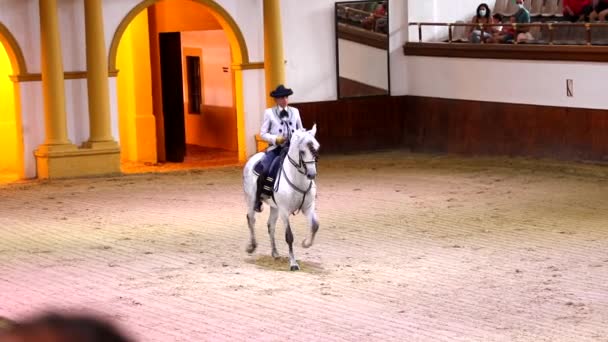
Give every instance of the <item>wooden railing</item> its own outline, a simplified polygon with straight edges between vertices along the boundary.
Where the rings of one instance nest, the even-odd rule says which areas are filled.
[[[337,27],[337,34],[338,38],[353,41],[362,44],[374,47],[385,50],[388,49],[388,37],[387,35],[357,27],[340,23],[339,23]]]
[[[470,27],[477,28],[481,31],[482,38],[488,27],[500,27],[511,26],[516,32],[524,28],[528,29],[534,27],[546,28],[549,32],[547,44],[554,45],[554,33],[557,28],[564,27],[580,27],[585,29],[585,45],[592,45],[592,28],[608,27],[608,23],[604,22],[598,23],[573,23],[567,22],[535,23],[528,23],[524,24],[518,23],[500,23],[492,24],[470,23],[442,23],[420,22],[409,23],[409,26],[417,26],[418,30],[418,41],[422,43],[422,27],[426,26],[441,27],[448,27],[448,43],[453,43],[453,27]],[[514,39],[514,44],[517,44],[517,39]],[[483,45],[483,38],[481,42]]]
[[[362,14],[366,16],[372,15],[374,13],[366,11],[346,6],[341,6],[348,12],[352,12]]]

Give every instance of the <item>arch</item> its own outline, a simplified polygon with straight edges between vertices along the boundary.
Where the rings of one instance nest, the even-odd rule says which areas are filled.
[[[255,68],[263,68],[263,63],[255,63],[252,65],[249,60],[248,49],[243,34],[235,21],[232,17],[223,7],[213,0],[189,0],[207,8],[218,22],[226,34],[231,48],[232,62],[232,67],[234,71],[234,93],[236,114],[238,157],[241,162],[246,161],[247,141],[245,134],[244,84],[243,79],[243,70]],[[114,34],[109,51],[109,57],[108,65],[110,73],[118,73],[116,66],[118,49],[123,35],[130,24],[142,11],[155,4],[164,0],[143,0],[132,9],[128,13],[118,26]]]
[[[17,42],[17,41],[7,27],[0,22],[0,41],[4,46],[7,52],[13,68],[13,72],[16,76],[21,75],[27,74],[27,69],[24,56]]]
[[[190,0],[209,8],[216,19],[220,24],[227,34],[233,52],[233,65],[245,65],[249,64],[249,58],[248,51],[244,37],[239,27],[229,13],[220,5],[213,0]],[[130,11],[120,23],[116,30],[111,43],[109,53],[109,60],[108,64],[110,72],[116,72],[116,60],[118,47],[123,34],[131,22],[140,12],[153,5],[164,0],[143,0]]]
[[[24,147],[22,127],[21,105],[19,85],[15,82],[19,76],[27,75],[27,69],[24,56],[16,40],[7,27],[0,23],[0,44],[2,64],[1,69],[7,73],[0,76],[0,87],[2,90],[0,98],[3,105],[2,112],[0,115],[0,133],[3,146],[8,144],[9,149],[3,156],[2,176],[2,181],[9,181],[25,178]],[[10,177],[6,177],[7,170]],[[15,147],[13,151],[11,145]]]

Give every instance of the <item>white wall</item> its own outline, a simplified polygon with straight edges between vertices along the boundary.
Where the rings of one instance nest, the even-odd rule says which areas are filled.
[[[84,18],[84,1],[64,0],[58,0],[58,17],[60,28],[60,37],[62,48],[63,63],[65,71],[81,71],[86,70],[86,51],[84,47],[86,46],[85,31],[84,27],[85,23]]]
[[[111,126],[111,132],[113,139],[120,144],[118,108],[117,77],[109,77],[109,90],[110,104]]]
[[[214,0],[220,5],[231,15],[239,27],[243,35],[247,45],[249,54],[249,58],[251,62],[258,62],[263,61],[264,57],[263,27],[262,8],[262,0]]]
[[[603,109],[608,108],[608,98],[604,94],[604,81],[608,76],[608,69],[603,63],[590,63],[534,61],[488,60],[455,58],[409,57],[407,62],[409,95],[411,95],[500,102]],[[574,97],[566,97],[566,79],[574,79]]]
[[[291,102],[305,102],[335,100],[337,96],[335,23],[334,18],[334,0],[308,0],[304,1],[284,0],[281,5],[285,58],[287,62],[286,67],[286,86],[293,89],[294,94],[291,98]]]
[[[87,83],[86,79],[65,80],[66,104],[66,116],[67,120],[68,136],[71,142],[79,146],[89,138],[89,115],[88,104]]]
[[[244,107],[245,123],[245,136],[247,140],[247,146],[246,153],[248,157],[255,153],[256,149],[255,141],[252,141],[254,136],[260,132],[260,128],[263,118],[263,111],[266,105],[265,86],[265,81],[264,70],[259,69],[257,70],[243,70],[243,95],[245,99]]]
[[[408,35],[408,16],[409,10],[407,0],[390,0],[389,7],[389,40],[390,62],[390,81],[391,95],[396,96],[404,95],[408,94],[408,71],[406,66],[407,59],[403,52],[403,44],[407,41]]]
[[[24,152],[25,178],[32,178],[36,177],[36,160],[34,156],[34,150],[45,141],[45,130],[44,115],[42,91],[41,82],[25,82],[19,84],[22,114],[22,127]]]

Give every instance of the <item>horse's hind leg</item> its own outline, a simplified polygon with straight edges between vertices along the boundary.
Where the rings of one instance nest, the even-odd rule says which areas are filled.
[[[246,215],[247,219],[248,226],[250,233],[250,241],[246,249],[247,253],[251,254],[252,253],[256,250],[257,246],[257,244],[255,236],[255,225],[256,221],[255,216],[255,212],[253,211],[253,207],[251,207],[248,212],[247,217]]]
[[[311,247],[313,244],[315,236],[319,228],[319,224],[316,213],[313,206],[303,213],[307,216],[309,224],[309,228],[310,227],[308,236],[302,241],[302,247],[307,248]]]
[[[293,252],[293,245],[294,237],[289,223],[288,216],[284,216],[286,217],[282,217],[285,223],[286,229],[285,235],[287,244],[288,244],[289,250],[290,271],[296,271],[300,269]]]
[[[276,247],[275,236],[275,230],[278,217],[278,209],[273,207],[271,207],[270,212],[268,223],[268,233],[270,238],[271,248],[272,257],[274,258],[278,258],[279,254]]]

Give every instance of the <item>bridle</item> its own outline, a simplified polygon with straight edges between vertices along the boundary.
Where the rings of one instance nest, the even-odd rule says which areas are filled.
[[[312,164],[317,164],[319,156],[318,151],[314,148],[312,143],[310,142],[306,145],[314,158],[311,160],[304,160],[304,152],[300,150],[299,153],[299,157],[297,163],[287,152],[287,157],[289,161],[296,169],[299,173],[306,176],[307,170],[307,165]],[[274,193],[278,191],[281,176],[284,176],[288,184],[296,191],[303,195],[302,201],[298,209],[292,214],[295,215],[297,211],[301,210],[305,200],[306,196],[310,191],[313,184],[313,180],[309,180],[309,184],[305,190],[300,188],[291,181],[288,177],[281,163],[281,170],[279,170],[279,174],[276,179],[273,194],[273,201],[274,199]]]
[[[287,154],[287,156],[290,162],[296,169],[300,174],[306,175],[307,171],[307,164],[316,164],[319,158],[319,154],[317,150],[313,146],[313,145],[310,141],[307,145],[307,147],[313,156],[313,160],[305,161],[303,157],[304,157],[303,151],[299,150],[299,158],[298,163]]]

